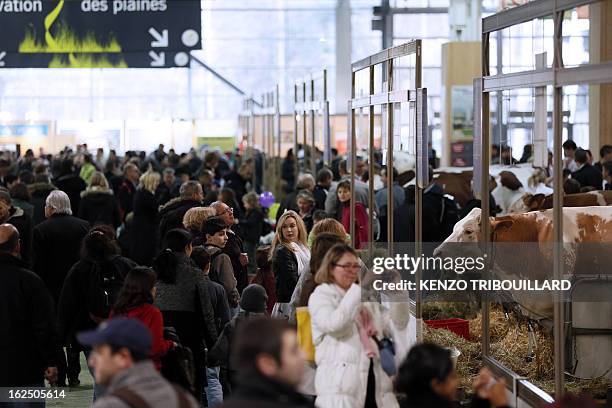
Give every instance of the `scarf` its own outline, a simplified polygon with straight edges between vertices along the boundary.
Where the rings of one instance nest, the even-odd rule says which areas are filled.
[[[291,245],[297,260],[298,266],[298,276],[300,276],[309,268],[310,256],[311,258],[310,250],[302,244],[293,242]]]
[[[364,350],[368,358],[379,357],[379,352],[377,344],[372,338],[372,336],[376,336],[378,332],[374,325],[371,313],[364,307],[361,307],[356,317],[356,322],[358,329],[360,340]]]

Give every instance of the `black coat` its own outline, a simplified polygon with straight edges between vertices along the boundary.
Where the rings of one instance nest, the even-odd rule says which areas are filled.
[[[400,398],[400,408],[451,408],[455,406],[454,404],[432,392],[424,392],[420,395],[405,396],[408,398]],[[472,398],[471,402],[468,406],[471,408],[489,408],[492,406],[488,400],[481,399],[475,395]],[[506,406],[502,406],[498,408],[509,408]]]
[[[593,166],[587,163],[580,169],[573,173],[572,173],[571,177],[576,180],[580,183],[582,187],[592,186],[597,190],[602,190],[603,174]]]
[[[133,201],[136,188],[132,182],[124,178],[123,180],[117,189],[117,196],[119,204],[120,212],[122,221],[126,219],[124,218],[132,211],[133,207]]]
[[[243,242],[240,236],[230,229],[227,233],[228,240],[224,248],[222,249],[223,253],[227,254],[231,261],[237,283],[237,289],[240,294],[248,284],[248,275],[247,266],[243,266],[240,262],[240,254],[245,252]]]
[[[78,217],[89,222],[90,225],[105,224],[117,229],[121,224],[121,219],[119,211],[118,201],[111,190],[86,190],[81,195],[81,200],[78,212]]]
[[[262,234],[264,222],[264,216],[262,211],[258,208],[250,210],[249,209],[246,213],[244,218],[240,219],[239,225],[240,227],[242,237],[244,241],[258,243]]]
[[[298,191],[294,191],[289,193],[281,203],[277,211],[276,218],[277,223],[285,211],[290,210],[294,211],[299,214],[299,208],[297,205],[297,197]]]
[[[89,316],[88,301],[88,296],[92,287],[92,272],[94,269],[94,262],[88,259],[84,259],[77,262],[70,270],[67,275],[62,288],[58,303],[57,322],[58,331],[63,344],[70,344],[77,345],[75,338],[76,333],[83,331],[94,329],[97,325]],[[103,264],[103,268],[113,268],[124,278],[131,269],[138,265],[131,260],[120,256],[115,256],[110,258]]]
[[[238,381],[238,385],[235,392],[230,399],[221,406],[223,408],[241,408],[245,407],[256,408],[307,408],[314,407],[314,403],[310,401],[296,390],[288,385],[259,374],[247,375],[243,375]]]
[[[162,240],[166,233],[170,230],[176,228],[183,228],[183,218],[186,212],[193,207],[197,207],[202,205],[200,201],[189,199],[176,198],[176,199],[171,200],[166,204],[159,208],[159,235]]]
[[[151,265],[156,253],[158,245],[158,230],[157,226],[158,208],[157,201],[154,195],[146,189],[139,189],[136,193],[134,199],[132,232],[135,239],[132,240],[130,254],[133,260],[142,265]]]
[[[72,173],[61,175],[56,179],[54,180],[54,184],[59,190],[63,191],[67,194],[69,198],[71,203],[71,207],[73,214],[77,213],[79,209],[79,205],[81,198],[81,192],[85,190],[87,186],[84,180],[77,175]]]
[[[57,189],[52,185],[48,183],[34,183],[28,187],[31,197],[30,203],[34,206],[34,215],[33,217],[34,225],[37,225],[45,220],[45,210],[46,200],[51,191]]]
[[[79,260],[80,249],[82,240],[87,233],[90,227],[88,222],[73,216],[61,214],[51,216],[51,217],[34,228],[34,242],[33,246],[35,255],[34,266],[34,271],[42,278],[55,301],[58,299],[66,276],[71,267]]]
[[[279,245],[275,250],[272,260],[272,268],[276,281],[276,290],[277,302],[282,303],[289,303],[298,280],[298,265],[296,255],[290,250],[283,245]]]
[[[221,333],[224,327],[230,320],[230,311],[227,296],[224,288],[221,284],[214,282],[207,276],[203,277],[208,286],[208,291],[214,314],[217,332]]]
[[[323,187],[319,185],[316,185],[313,192],[313,195],[315,199],[315,209],[318,210],[325,210],[325,202],[327,198],[328,191]]]
[[[58,338],[55,328],[55,308],[51,297],[42,280],[28,269],[23,261],[3,252],[0,256],[0,269],[2,273],[2,284],[0,284],[0,323],[3,329],[0,338],[0,384],[5,387],[28,386],[42,383],[44,379],[44,372],[47,367],[57,367],[59,362],[60,350]]]
[[[18,207],[12,207],[9,211],[9,218],[6,222],[14,226],[18,230],[20,238],[21,248],[21,259],[26,263],[28,268],[32,268],[32,263],[33,229],[34,227],[32,219],[24,210]]]
[[[234,191],[236,198],[239,203],[242,203],[242,197],[247,193],[246,185],[249,180],[243,179],[241,175],[236,172],[232,172],[226,176],[226,182],[225,187],[230,188]]]

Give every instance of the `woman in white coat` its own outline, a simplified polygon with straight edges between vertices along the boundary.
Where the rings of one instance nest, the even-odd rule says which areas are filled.
[[[308,304],[311,317],[313,342],[315,346],[315,360],[317,367],[315,379],[315,387],[317,395],[316,406],[320,408],[357,408],[366,407],[389,408],[398,407],[398,403],[393,391],[391,378],[382,370],[377,345],[370,336],[375,335],[379,340],[391,333],[391,320],[393,319],[396,328],[403,329],[407,323],[408,316],[401,304],[393,304],[391,312],[378,303],[362,302],[362,288],[356,284],[361,265],[354,249],[345,244],[338,244],[329,250],[315,276],[315,280],[319,285],[311,296]]]

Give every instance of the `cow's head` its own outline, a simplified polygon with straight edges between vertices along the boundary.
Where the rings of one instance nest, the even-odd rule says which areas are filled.
[[[537,194],[525,193],[520,199],[515,201],[508,209],[507,213],[521,213],[538,210],[542,209],[546,198],[544,194]]]
[[[434,256],[443,257],[470,256],[476,256],[480,253],[476,245],[460,245],[461,243],[466,244],[472,244],[481,242],[481,208],[474,208],[468,215],[456,223],[450,236],[434,250]],[[496,219],[488,216],[490,224],[490,230],[492,234],[503,231],[511,227],[514,222],[511,217],[503,217]]]
[[[499,173],[500,181],[501,185],[513,191],[517,191],[519,189],[523,186],[519,179],[517,178],[515,174],[509,171],[502,171]]]

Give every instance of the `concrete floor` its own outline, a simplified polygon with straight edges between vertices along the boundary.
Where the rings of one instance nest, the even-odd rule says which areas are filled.
[[[79,408],[89,407],[92,405],[93,387],[93,378],[89,373],[85,357],[81,352],[81,372],[79,376],[80,384],[78,387],[66,389],[67,393],[65,399],[51,400],[46,400],[46,407]]]

